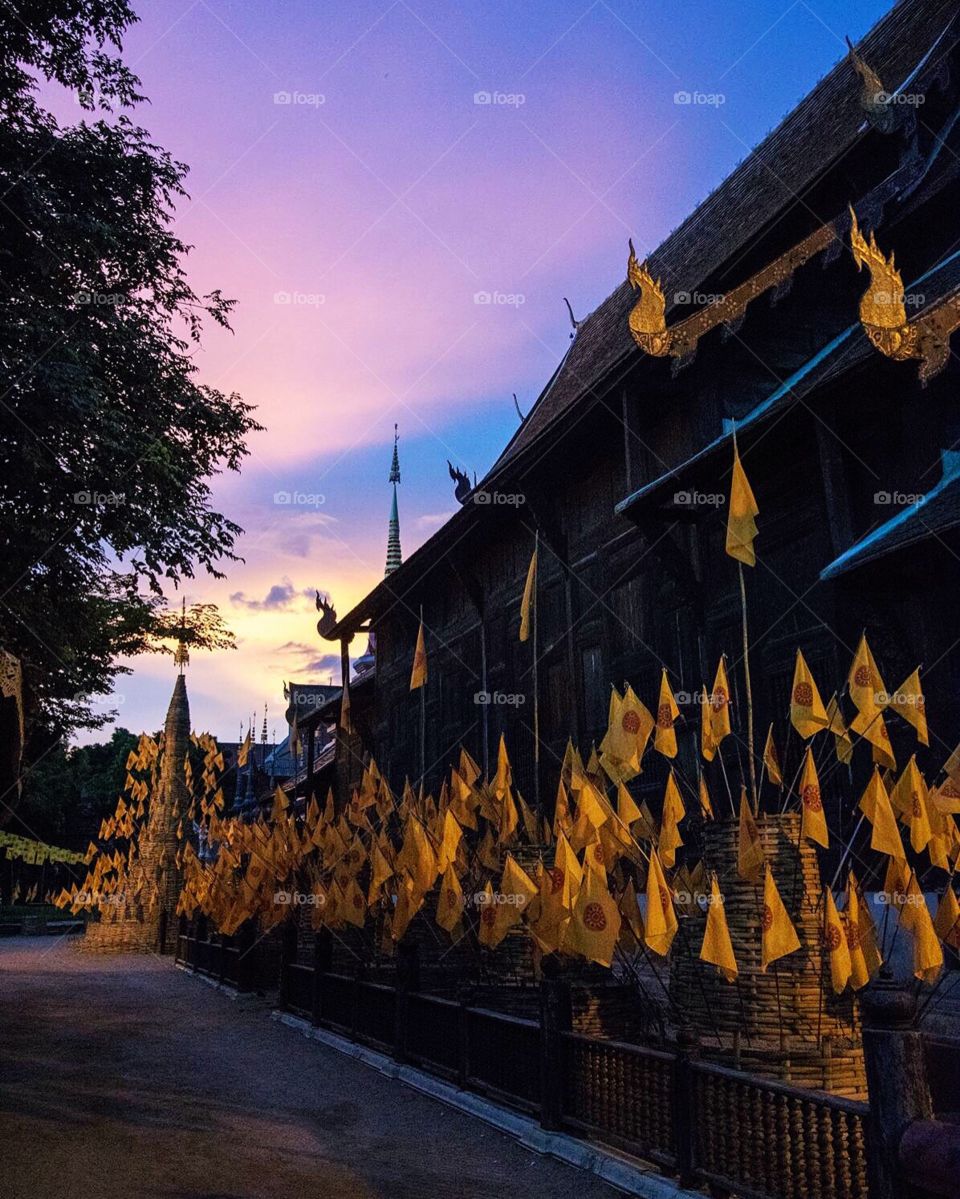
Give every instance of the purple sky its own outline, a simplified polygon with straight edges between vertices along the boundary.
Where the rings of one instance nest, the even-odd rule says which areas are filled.
[[[248,530],[238,549],[246,559],[225,582],[196,580],[185,596],[217,602],[241,642],[239,653],[194,658],[189,681],[194,726],[234,740],[242,717],[268,701],[271,725],[282,736],[282,680],[327,681],[329,645],[317,638],[310,588],[326,589],[342,614],[382,577],[389,498],[387,479],[394,421],[401,432],[401,518],[404,552],[413,551],[455,507],[446,459],[481,476],[516,427],[512,391],[526,411],[563,354],[571,331],[561,297],[568,295],[578,318],[597,306],[624,276],[628,235],[641,253],[653,248],[845,52],[844,34],[857,40],[889,6],[885,0],[721,0],[668,4],[560,0],[548,5],[371,2],[154,0],[144,3],[124,51],[151,101],[138,116],[159,142],[190,166],[190,200],[181,204],[177,230],[191,245],[190,274],[199,292],[220,288],[238,301],[233,336],[211,331],[198,358],[201,382],[244,394],[264,424],[242,477],[217,484],[216,500]],[[143,660],[118,684],[117,722],[137,731],[160,725],[174,675],[170,659]],[[713,102],[677,103],[677,93],[699,93]],[[299,502],[275,503],[276,493],[291,493]]]

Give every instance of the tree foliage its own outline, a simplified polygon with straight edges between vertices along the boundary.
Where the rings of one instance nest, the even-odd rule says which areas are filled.
[[[174,207],[183,196],[186,170],[130,118],[140,85],[120,59],[122,35],[136,18],[125,0],[39,0],[0,6],[0,643],[21,658],[44,730],[66,731],[96,722],[84,697],[106,694],[121,667],[117,658],[155,648],[169,636],[172,617],[162,593],[201,570],[221,577],[241,529],[211,505],[210,480],[220,472],[240,469],[249,432],[260,428],[244,400],[198,383],[192,354],[209,322],[227,329],[232,303],[216,291],[199,297],[189,283],[184,264],[189,248],[173,232]],[[81,120],[64,127],[39,102],[42,83],[60,84],[77,98]],[[229,645],[229,636],[209,610],[194,612],[193,644]]]

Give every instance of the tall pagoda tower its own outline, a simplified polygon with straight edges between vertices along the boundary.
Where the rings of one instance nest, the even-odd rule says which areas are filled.
[[[385,577],[389,575],[401,565],[402,561],[398,507],[397,487],[401,480],[398,451],[398,432],[395,424],[395,437],[391,469],[389,477],[389,481],[393,486],[391,513],[389,522],[385,573]]]
[[[104,897],[99,906],[100,920],[89,923],[79,948],[91,952],[173,953],[176,942],[176,909],[183,882],[183,871],[177,864],[178,845],[177,828],[190,803],[185,771],[190,742],[190,713],[183,667],[188,659],[182,642],[175,659],[180,667],[165,720],[158,786],[150,798],[147,820],[140,833],[137,853],[122,884],[121,893]]]

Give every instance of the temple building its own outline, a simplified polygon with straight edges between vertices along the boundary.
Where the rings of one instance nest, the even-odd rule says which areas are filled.
[[[344,663],[357,637],[374,636],[376,666],[350,696],[350,720],[333,782],[343,803],[371,753],[394,786],[419,775],[420,696],[409,691],[411,664],[422,608],[427,652],[425,787],[435,790],[461,742],[488,772],[504,732],[521,793],[534,796],[533,679],[538,679],[541,794],[551,801],[568,737],[586,752],[605,729],[610,687],[629,681],[652,707],[663,666],[680,701],[680,763],[698,769],[699,690],[712,679],[721,653],[737,664],[743,647],[738,573],[723,548],[734,439],[760,506],[757,564],[746,579],[756,728],[785,737],[795,651],[799,645],[826,695],[842,687],[863,628],[891,687],[921,663],[931,725],[945,741],[960,731],[960,653],[951,612],[960,579],[959,368],[949,345],[960,292],[957,216],[960,155],[960,32],[953,0],[898,3],[661,245],[645,256],[624,250],[628,278],[578,326],[563,360],[489,472],[472,487],[458,487],[459,511],[402,562],[395,499],[399,466],[394,446],[394,499],[386,575],[347,615],[326,612],[319,632],[340,645]],[[535,538],[539,537],[537,672],[530,643],[517,639],[521,596]],[[637,780],[636,790],[659,811],[667,763],[657,757]],[[906,302],[879,317],[870,297],[898,269]],[[844,831],[856,815],[840,805],[841,773],[833,772],[826,801]],[[734,721],[744,721],[743,671],[730,667]],[[919,765],[937,768],[950,748],[935,737]],[[910,730],[891,722],[895,749]]]

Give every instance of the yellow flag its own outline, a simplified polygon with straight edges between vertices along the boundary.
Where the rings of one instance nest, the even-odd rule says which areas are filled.
[[[768,865],[765,870],[764,893],[761,927],[762,932],[761,945],[761,971],[764,972],[771,963],[795,951],[801,947],[796,931],[779,894],[772,872]]]
[[[859,802],[858,806],[872,826],[871,849],[887,854],[898,862],[905,862],[906,856],[889,797],[878,770],[875,766],[874,772]]]
[[[251,744],[251,735],[249,729],[245,738],[238,751],[237,760],[237,767],[242,768],[247,765]]]
[[[504,735],[501,734],[498,747],[497,769],[493,785],[493,790],[498,799],[503,799],[512,784],[512,771],[506,748]]]
[[[629,685],[621,700],[615,688],[612,688],[607,731],[601,745],[604,757],[613,759],[617,781],[625,781],[639,773],[641,760],[654,726],[654,720],[648,709],[638,698]]]
[[[580,954],[588,960],[607,967],[611,965],[614,951],[621,925],[621,916],[616,903],[609,892],[604,874],[595,869],[592,859],[588,858],[582,883],[573,913],[564,935],[563,948]]]
[[[714,874],[711,884],[711,893],[707,913],[707,919],[704,936],[700,952],[700,959],[715,966],[723,978],[728,982],[735,982],[739,972],[725,915],[723,897],[720,891],[717,879]]]
[[[956,950],[960,949],[960,904],[949,882],[940,901],[934,923],[934,927],[937,934],[944,943]]]
[[[748,801],[745,787],[741,791],[739,814],[738,851],[738,873],[743,880],[755,883],[761,879],[765,859],[759,831]]]
[[[457,855],[457,851],[463,836],[462,829],[448,807],[443,818],[443,829],[440,847],[437,857],[437,868],[439,873],[445,873],[455,860]]]
[[[851,871],[848,881],[845,911],[845,931],[851,968],[850,981],[853,989],[858,990],[869,982],[872,974],[880,966],[879,955],[872,952],[876,950],[875,941],[871,946],[872,924],[867,913],[868,927],[861,916],[861,901],[855,879]]]
[[[462,917],[464,903],[461,885],[452,864],[446,868],[438,898],[436,917],[437,923],[448,932],[452,933]]]
[[[623,921],[620,931],[625,935],[630,934],[637,946],[642,945],[645,939],[645,931],[637,894],[632,877],[627,882],[618,905]]]
[[[671,869],[675,863],[676,849],[684,844],[677,827],[685,815],[685,808],[671,767],[667,781],[663,805],[661,828],[658,844],[659,852],[663,865]]]
[[[428,677],[428,669],[424,635],[424,627],[421,619],[419,627],[411,674],[410,685],[411,691],[421,688],[426,684]]]
[[[929,741],[924,698],[919,677],[919,669],[915,669],[893,694],[891,705],[897,713],[915,729],[919,742],[925,746],[929,746]]]
[[[555,840],[559,840],[561,834],[568,835],[573,822],[570,810],[569,800],[566,788],[561,776],[558,785],[553,825],[553,832]]]
[[[679,710],[668,682],[666,669],[663,668],[658,703],[654,746],[657,751],[671,759],[677,756],[677,742],[674,723],[679,715]]]
[[[935,981],[943,965],[943,952],[915,872],[911,871],[906,900],[900,916],[901,923],[913,935],[914,957],[914,975],[928,984]]]
[[[701,727],[701,752],[705,761],[713,761],[718,747],[714,735],[711,716],[710,700],[704,685],[700,695]]]
[[[645,944],[660,956],[666,956],[678,929],[677,917],[659,858],[655,849],[651,848],[646,887],[646,895],[647,903],[645,925]]]
[[[773,723],[769,727],[763,754],[763,761],[766,767],[768,778],[775,785],[782,785],[783,779],[777,750],[773,735]]]
[[[849,946],[830,887],[824,887],[824,916],[822,933],[824,948],[828,955],[832,988],[836,994],[843,993],[852,976],[852,964]]]
[[[826,709],[829,730],[834,736],[837,759],[843,764],[850,764],[853,754],[853,743],[843,719],[836,693],[831,698]]]
[[[856,706],[861,717],[872,717],[884,707],[887,700],[885,688],[864,632],[861,637],[848,677],[848,688],[850,696]],[[862,731],[855,720],[853,727],[857,732]]]
[[[800,650],[798,648],[791,692],[790,719],[800,736],[807,739],[828,726],[829,721],[814,679]]]
[[[734,443],[734,457],[725,546],[726,553],[746,565],[755,566],[756,558],[753,542],[758,532],[755,519],[759,512],[751,487],[741,464],[737,448]]]
[[[363,927],[366,915],[366,904],[364,896],[355,879],[351,878],[347,886],[344,890],[344,897],[342,906],[339,913],[345,921],[357,927]]]
[[[801,822],[801,835],[807,839],[815,842],[825,848],[829,847],[829,836],[823,806],[820,784],[811,750],[808,746],[805,756],[800,783],[800,793],[802,813]]]
[[[913,755],[908,762],[895,786],[890,793],[891,804],[900,815],[901,820],[909,827],[911,844],[915,852],[922,852],[927,846],[933,834],[927,787]]]
[[[494,896],[494,922],[484,943],[490,948],[496,948],[510,929],[520,922],[524,911],[530,902],[538,893],[538,887],[517,863],[512,855],[508,853],[505,862],[499,890]]]
[[[709,715],[713,744],[718,748],[724,738],[731,733],[731,726],[729,709],[730,697],[730,691],[724,657],[721,656],[715,677],[712,691],[709,697]]]
[[[628,829],[637,820],[641,818],[641,812],[623,782],[618,784],[617,801],[617,815],[622,825]]]
[[[519,639],[522,643],[528,640],[531,628],[531,616],[535,607],[537,566],[537,549],[534,549],[528,569],[521,605],[521,617],[519,633]]]
[[[704,820],[713,820],[715,817],[705,778],[701,773],[699,780],[699,796],[701,813]]]

